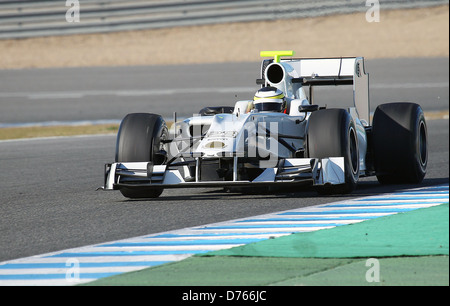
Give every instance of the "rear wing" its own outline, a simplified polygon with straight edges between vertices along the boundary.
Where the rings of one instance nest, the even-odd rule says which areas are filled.
[[[271,55],[275,58],[263,60],[261,68],[261,79],[257,79],[257,84],[264,86],[273,86],[278,88],[284,92],[287,97],[294,99],[298,98],[298,91],[300,87],[309,86],[309,99],[311,104],[314,104],[313,91],[313,87],[318,86],[328,86],[353,85],[353,101],[357,112],[360,119],[364,119],[370,126],[369,87],[369,75],[365,71],[364,57],[317,58],[280,58],[279,52],[283,52],[282,55],[290,54],[293,55],[292,51],[272,51],[270,52],[264,51],[260,54],[264,56]]]

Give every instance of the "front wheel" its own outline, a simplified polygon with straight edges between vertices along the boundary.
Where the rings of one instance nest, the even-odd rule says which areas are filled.
[[[164,144],[161,140],[167,139],[168,135],[168,130],[165,122],[160,115],[145,113],[133,113],[125,116],[120,125],[117,138],[116,149],[116,162],[153,162],[156,166],[165,163],[166,153],[164,149]],[[163,188],[151,189],[136,186],[131,188],[124,187],[120,188],[120,192],[126,197],[131,198],[155,198],[161,195]],[[131,180],[130,184],[136,183],[138,185],[139,182],[132,182]]]
[[[359,153],[357,135],[355,124],[350,114],[345,109],[326,109],[313,112],[310,117],[308,122],[307,143],[308,154],[310,158],[344,157],[345,177],[345,184],[318,186],[317,191],[321,194],[335,194],[350,193],[355,189],[359,178]]]

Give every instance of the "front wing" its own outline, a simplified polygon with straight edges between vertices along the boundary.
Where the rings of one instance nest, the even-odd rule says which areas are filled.
[[[181,188],[204,187],[226,187],[243,186],[266,185],[289,185],[303,183],[311,183],[314,185],[324,185],[329,184],[336,185],[345,183],[344,157],[334,157],[318,159],[310,158],[296,158],[280,159],[276,167],[270,168],[265,168],[259,176],[252,180],[238,180],[238,157],[234,157],[232,180],[206,181],[201,179],[200,172],[201,156],[195,159],[195,174],[192,176],[183,172],[187,169],[176,169],[166,165],[154,165],[150,162],[118,162],[105,165],[105,177],[104,186],[100,189],[109,190],[117,190],[121,188],[146,188],[150,189],[159,188]]]

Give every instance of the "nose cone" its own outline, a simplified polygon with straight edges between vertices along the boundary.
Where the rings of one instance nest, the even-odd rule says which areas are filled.
[[[234,153],[233,152],[235,137],[237,133],[236,130],[236,125],[237,117],[231,114],[216,114],[213,119],[210,127],[207,133],[196,150],[199,151],[205,156],[222,156]]]

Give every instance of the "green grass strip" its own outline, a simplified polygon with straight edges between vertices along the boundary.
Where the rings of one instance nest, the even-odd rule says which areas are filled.
[[[449,259],[448,255],[449,209],[447,203],[437,206],[375,219],[356,224],[343,226],[309,233],[302,233],[268,240],[226,250],[207,253],[207,256],[195,256],[181,261],[101,279],[84,285],[93,286],[258,286],[274,285],[287,286],[301,285],[330,286],[449,286]],[[376,273],[372,271],[375,267],[368,259],[377,261]],[[447,254],[439,256],[417,256],[422,254]],[[310,258],[321,254],[324,258]]]
[[[372,271],[373,267],[367,258],[331,258],[327,259],[313,258],[298,258],[246,257],[216,256],[212,257],[191,257],[181,261],[101,279],[84,285],[87,286],[300,286],[434,286],[449,286],[449,256],[406,257],[384,258],[378,259],[378,270],[376,274]]]
[[[326,258],[388,257],[402,256],[449,255],[449,205],[447,203],[436,206],[378,218],[358,223],[310,232],[293,234],[233,248],[206,253],[198,256],[224,256],[279,257]]]

